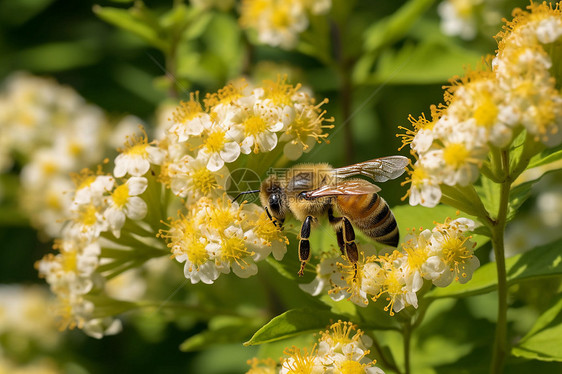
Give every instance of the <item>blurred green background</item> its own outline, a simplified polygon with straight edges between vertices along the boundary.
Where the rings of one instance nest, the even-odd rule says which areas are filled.
[[[136,115],[148,124],[155,124],[155,113],[160,104],[189,98],[189,92],[199,90],[202,94],[215,91],[231,79],[244,75],[272,75],[264,63],[271,62],[294,69],[295,82],[310,87],[318,99],[329,97],[328,116],[334,116],[336,126],[328,144],[320,144],[300,161],[323,161],[338,166],[396,153],[400,143],[397,126],[408,126],[408,114],[418,117],[423,111],[429,116],[429,106],[442,102],[442,87],[453,74],[462,74],[464,66],[477,64],[483,54],[494,53],[496,43],[491,36],[500,29],[483,29],[474,40],[466,41],[440,33],[436,2],[426,1],[427,9],[383,43],[376,39],[390,30],[384,23],[403,6],[414,1],[356,1],[353,12],[354,17],[346,40],[351,64],[368,55],[360,50],[378,42],[369,78],[353,83],[350,124],[342,113],[341,81],[337,73],[312,56],[260,45],[249,46],[245,33],[236,28],[236,7],[227,11],[209,10],[207,22],[198,36],[189,41],[189,48],[177,48],[182,55],[178,60],[192,65],[175,66],[176,83],[170,84],[165,77],[169,67],[169,56],[134,33],[114,26],[99,18],[93,10],[95,6],[129,9],[133,4],[126,1],[0,0],[0,81],[17,71],[26,71],[35,75],[52,77],[62,84],[72,87],[88,101],[103,108],[110,116]],[[206,324],[189,320],[170,322],[157,311],[135,316],[126,322],[122,333],[97,340],[88,337],[79,331],[66,331],[63,348],[51,353],[68,373],[128,373],[139,372],[162,373],[239,373],[248,370],[245,361],[256,354],[256,349],[238,344],[219,345],[203,352],[182,352],[177,348],[188,337],[203,330]],[[2,214],[0,232],[0,284],[43,284],[32,265],[49,251],[52,243],[42,241],[23,216]],[[444,311],[455,308],[454,313],[477,315],[477,325],[458,327],[469,335],[476,330],[490,331],[494,328],[487,315],[479,315],[478,305],[494,302],[482,297],[443,306]],[[267,287],[258,285],[264,282],[283,288],[282,277],[250,282],[238,279],[228,279],[238,287],[231,297],[246,297],[248,284],[255,288],[253,297],[266,297]],[[393,206],[401,204],[400,198],[407,191],[398,180],[382,185],[385,199]],[[179,1],[144,1],[146,7],[158,16],[167,13]],[[527,4],[521,0],[500,3],[501,16],[507,16],[513,7]],[[170,279],[170,295],[178,288],[190,287],[178,279]],[[351,126],[352,149],[346,146],[344,125]],[[435,325],[446,326],[448,322],[436,319]],[[10,173],[17,174],[20,166],[16,165]],[[488,260],[483,248],[482,263]],[[301,291],[286,289],[287,293]]]

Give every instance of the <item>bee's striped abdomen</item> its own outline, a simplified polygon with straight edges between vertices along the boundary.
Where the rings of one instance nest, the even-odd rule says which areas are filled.
[[[343,195],[337,197],[337,205],[342,215],[347,216],[355,227],[359,229],[373,239],[384,244],[396,247],[398,245],[399,237],[398,227],[394,216],[385,200],[375,193],[370,195]]]

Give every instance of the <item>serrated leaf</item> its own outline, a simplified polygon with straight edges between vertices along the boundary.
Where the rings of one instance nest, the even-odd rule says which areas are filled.
[[[138,36],[151,45],[163,51],[167,51],[169,46],[167,42],[161,37],[162,30],[159,29],[156,23],[151,21],[147,15],[134,7],[127,10],[123,9],[108,7],[103,7],[96,5],[93,9],[95,14],[103,20],[118,27],[128,31]]]
[[[512,350],[512,354],[519,357],[544,361],[562,361],[562,296],[559,296],[555,304],[540,316],[533,327],[519,342]]]
[[[506,259],[507,280],[509,285],[515,284],[521,282],[539,278],[558,276],[562,276],[562,238],[552,243],[538,247],[525,253]],[[426,294],[426,297],[432,298],[449,297],[462,297],[486,293],[496,289],[497,283],[496,262],[491,262],[476,270],[473,275],[472,280],[465,284],[454,283],[445,288],[435,288]]]
[[[292,337],[302,334],[316,332],[323,330],[332,323],[337,321],[341,316],[325,310],[313,309],[293,309],[275,317],[269,322],[257,331],[245,345],[256,345],[270,342]]]

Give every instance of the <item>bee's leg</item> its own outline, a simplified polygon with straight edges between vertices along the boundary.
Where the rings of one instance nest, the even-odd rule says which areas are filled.
[[[273,217],[272,216],[269,211],[267,207],[265,207],[265,210],[268,217],[277,228],[278,226],[281,230],[283,229],[282,224],[283,224],[283,220],[278,220]]]
[[[350,262],[355,263],[358,261],[358,251],[357,246],[355,242],[355,233],[352,224],[346,216],[342,217],[343,225],[343,230],[345,245],[346,256]]]
[[[301,267],[298,273],[299,276],[303,276],[305,267],[310,258],[310,245],[309,240],[312,222],[313,222],[313,217],[308,215],[303,222],[301,228],[300,238],[298,251],[299,257],[300,262],[301,260]]]
[[[343,256],[346,254],[345,249],[345,243],[343,235],[343,232],[342,217],[334,217],[332,208],[331,207],[328,211],[328,219],[330,223],[333,227],[336,233],[337,240],[339,248]]]
[[[344,238],[345,244],[345,254],[349,261],[353,264],[354,268],[354,275],[353,279],[356,280],[358,271],[357,262],[359,257],[358,252],[357,246],[355,242],[355,233],[352,224],[346,216],[342,217]]]

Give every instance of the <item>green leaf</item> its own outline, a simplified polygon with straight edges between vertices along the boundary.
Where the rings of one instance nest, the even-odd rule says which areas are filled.
[[[199,350],[213,345],[230,343],[242,341],[246,339],[258,328],[263,324],[263,320],[253,318],[253,319],[237,317],[220,316],[212,319],[209,325],[209,329],[188,338],[180,345],[180,350],[185,352]]]
[[[539,278],[561,276],[562,274],[562,238],[556,241],[516,256],[506,259],[506,265],[508,285]],[[497,283],[496,262],[491,262],[481,267],[474,272],[472,280],[465,284],[454,283],[445,288],[435,288],[426,294],[426,297],[434,298],[447,297],[462,297],[486,293],[496,289]]]
[[[382,83],[397,84],[427,84],[445,82],[453,76],[463,72],[463,66],[477,63],[481,57],[479,53],[458,46],[442,39],[428,38],[417,44],[407,43],[398,51],[391,49],[385,50],[381,55],[375,72],[363,81],[368,84],[378,84]]]
[[[431,229],[435,226],[434,222],[442,223],[447,218],[455,219],[457,216],[457,209],[446,205],[441,204],[433,208],[418,206],[403,205],[393,207],[392,211],[397,221],[402,239],[408,231],[408,229],[416,228]],[[473,235],[473,239],[477,244],[477,248],[486,243],[490,239],[482,235]],[[474,217],[464,214],[460,215],[474,220]]]
[[[293,309],[275,317],[263,327],[259,329],[245,345],[256,345],[266,343],[296,336],[301,334],[317,332],[323,330],[332,323],[336,322],[341,316],[325,310],[315,309],[308,309]]]
[[[120,28],[128,31],[136,35],[141,38],[150,45],[166,52],[169,48],[168,42],[162,38],[162,31],[155,20],[145,7],[141,5],[143,3],[137,2],[134,7],[126,10],[117,8],[107,7],[102,7],[96,4],[93,8],[94,13],[103,20]]]
[[[532,157],[530,162],[527,168],[532,168],[549,164],[558,161],[562,160],[562,145],[558,146],[558,147],[545,150],[539,154]],[[561,164],[559,168],[562,167]]]
[[[482,176],[480,185],[476,185],[475,187],[479,195],[484,206],[487,211],[494,215],[498,212],[499,208],[500,201],[499,200],[501,185],[492,181],[484,176]]]
[[[537,320],[535,324],[532,328],[519,342],[512,350],[512,354],[519,357],[544,361],[562,361],[562,295],[560,295],[554,305],[541,315]]]
[[[366,51],[374,51],[379,49],[383,46],[393,43],[403,37],[410,29],[415,22],[432,4],[435,0],[410,0],[404,5],[390,16],[382,20],[370,27],[365,31],[365,40],[364,47]]]
[[[11,1],[7,1],[0,1],[0,22],[3,26],[8,25],[19,25],[23,24],[39,14],[49,6],[54,0],[25,0]]]
[[[95,64],[100,60],[99,52],[93,42],[86,40],[71,42],[55,42],[43,44],[27,49],[19,51],[16,55],[16,60],[19,61],[19,68],[40,72],[51,72],[62,71]]]
[[[544,176],[558,169],[553,169],[551,170],[546,170],[538,176],[534,176],[534,179],[532,179],[514,186],[510,191],[508,211],[507,218],[508,221],[514,218],[518,210],[521,206],[530,196],[532,187]]]

